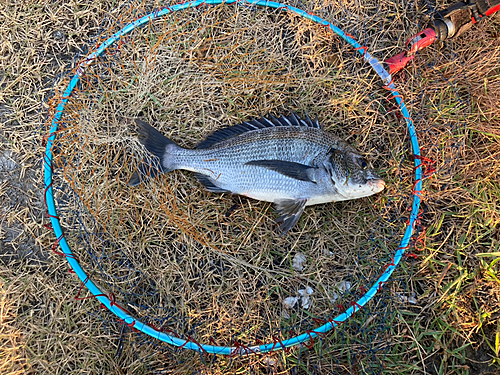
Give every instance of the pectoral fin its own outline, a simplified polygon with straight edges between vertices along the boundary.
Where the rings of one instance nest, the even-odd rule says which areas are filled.
[[[275,201],[275,206],[276,210],[281,216],[277,220],[278,223],[282,223],[278,229],[281,237],[285,234],[296,224],[304,210],[307,200],[306,198],[301,198],[296,200],[292,199],[287,199],[279,200]]]
[[[253,165],[265,168],[271,170],[275,171],[283,175],[299,180],[310,182],[316,182],[314,179],[314,170],[317,168],[306,165],[298,163],[278,160],[257,160],[244,163],[247,165]]]

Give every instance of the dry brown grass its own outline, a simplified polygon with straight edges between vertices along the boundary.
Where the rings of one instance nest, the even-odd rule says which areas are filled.
[[[376,106],[387,93],[372,84],[376,80],[366,72],[352,74],[361,68],[327,31],[308,22],[274,12],[240,10],[218,7],[183,14],[149,25],[121,45],[119,55],[108,56],[87,71],[83,85],[67,110],[57,146],[61,151],[55,163],[88,212],[79,217],[86,227],[99,234],[86,237],[95,250],[101,248],[110,235],[114,243],[105,246],[105,256],[96,255],[100,270],[92,279],[105,286],[109,277],[124,276],[122,284],[116,282],[106,287],[130,306],[140,319],[159,321],[168,328],[186,336],[195,325],[197,340],[205,342],[216,336],[218,345],[230,345],[235,339],[248,344],[257,339],[270,343],[278,331],[286,339],[290,330],[301,332],[314,326],[307,315],[320,318],[338,315],[341,301],[331,302],[337,285],[348,279],[356,291],[373,283],[397,245],[395,238],[384,233],[385,226],[396,232],[403,224],[379,218],[376,210],[384,205],[381,197],[338,205],[337,209],[325,206],[309,210],[296,234],[279,240],[273,232],[275,226],[269,204],[237,198],[244,205],[227,220],[223,215],[236,201],[198,190],[195,181],[184,173],[173,173],[133,190],[124,184],[143,156],[135,135],[113,116],[144,117],[181,145],[190,147],[215,128],[267,113],[281,111],[286,107],[320,116],[326,128],[348,138],[380,165],[395,173],[411,174],[411,166],[400,167],[397,159],[403,152],[404,136],[397,132],[389,133]],[[291,319],[283,320],[281,301],[309,285],[316,291],[312,309],[294,312]],[[300,251],[309,255],[308,267],[301,275],[291,269],[291,258]],[[392,199],[403,187],[389,176],[390,187],[384,199]],[[70,236],[72,246],[81,248],[77,256],[92,270],[90,256]],[[379,246],[374,248],[368,238],[377,219]],[[71,221],[73,206],[69,202],[66,226],[75,227],[78,223]],[[374,144],[393,144],[392,149],[379,150]],[[164,302],[159,306],[148,293]],[[408,178],[404,183],[408,191],[411,183]],[[110,71],[108,61],[115,64]]]
[[[326,31],[298,18],[273,13],[219,7],[181,14],[137,31],[116,50],[92,66],[67,109],[56,155],[58,199],[69,242],[91,275],[139,318],[206,342],[213,337],[219,345],[289,337],[287,330],[302,331],[318,325],[308,315],[322,317],[336,315],[340,308],[329,301],[340,281],[349,280],[355,286],[344,302],[349,303],[381,270],[393,252],[405,223],[393,219],[405,216],[412,183],[406,132],[376,78],[352,57],[352,51]],[[54,98],[38,114],[40,102],[49,98],[53,81],[59,91],[67,85],[67,79],[54,80],[91,36],[105,38],[133,16],[131,9],[96,1],[89,5],[29,2],[23,5],[1,5],[0,15],[3,25],[0,60],[0,136],[15,164],[6,165],[0,178],[2,255],[3,305],[0,334],[8,336],[0,365],[13,372],[52,373],[189,373],[202,368],[206,373],[266,372],[276,363],[276,372],[285,373],[299,363],[299,371],[433,373],[436,366],[458,373],[480,358],[462,349],[473,362],[461,361],[449,353],[465,343],[494,339],[497,318],[494,299],[480,298],[478,306],[462,305],[475,289],[499,286],[489,275],[497,269],[475,255],[498,251],[498,216],[499,96],[498,59],[500,52],[497,21],[481,25],[453,46],[463,65],[446,50],[430,49],[396,81],[413,113],[425,155],[437,161],[438,173],[427,183],[425,224],[428,229],[428,244],[416,263],[404,263],[391,286],[348,326],[311,349],[248,359],[204,358],[172,348],[127,330],[120,341],[121,324],[91,301],[73,301],[79,285],[61,258],[48,253],[54,239],[44,227],[39,161],[43,151],[41,136],[43,112],[55,103]],[[192,147],[213,130],[262,114],[290,109],[319,117],[324,126],[365,152],[390,183],[385,193],[369,199],[309,208],[296,229],[284,239],[276,238],[273,208],[267,203],[203,192],[189,173],[175,172],[132,189],[123,184],[145,154],[123,118],[144,117],[181,146]],[[402,30],[417,30],[410,13],[388,2],[366,5],[319,2],[309,4],[310,9],[329,16],[355,36],[379,56],[392,55]],[[290,319],[282,319],[282,300],[308,285],[316,289],[311,310],[294,309]],[[301,274],[291,270],[291,260],[298,251],[307,254],[307,267]],[[418,305],[400,304],[395,293],[406,295],[417,292]],[[475,337],[446,327],[471,328]],[[241,205],[228,219],[224,215],[236,202]],[[469,89],[471,102],[457,106]],[[392,348],[367,355],[392,341]],[[473,316],[477,311],[489,313],[483,320]],[[371,247],[370,233],[376,236],[378,247]],[[486,342],[478,348],[489,358]],[[82,238],[81,227],[92,233]],[[467,288],[472,279],[480,286]],[[123,342],[121,357],[115,354]],[[437,320],[446,313],[445,324]],[[423,69],[428,61],[435,67]]]
[[[17,309],[13,305],[15,299],[19,294],[19,284],[17,288],[13,288],[13,284],[6,285],[2,282],[1,286],[0,313],[0,371],[5,374],[22,374],[26,366],[27,358],[23,355],[22,350],[23,341],[21,331],[15,325],[16,317],[13,313]]]

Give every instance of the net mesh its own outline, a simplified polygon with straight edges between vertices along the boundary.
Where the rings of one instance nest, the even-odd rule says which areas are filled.
[[[281,11],[243,5],[202,6],[175,13],[133,30],[89,65],[64,110],[53,148],[54,194],[67,241],[91,280],[136,318],[164,332],[198,343],[238,347],[279,342],[313,330],[352,306],[375,282],[392,260],[406,227],[414,188],[414,167],[408,133],[391,93],[352,47],[327,29],[301,17]],[[423,155],[425,188],[421,193],[424,203],[405,259],[374,299],[334,331],[282,352],[274,351],[266,355],[222,357],[180,349],[138,332],[90,298],[83,303],[96,304],[91,314],[103,322],[103,329],[116,336],[119,358],[130,371],[201,373],[231,373],[246,369],[257,373],[263,368],[278,373],[376,373],[401,367],[391,357],[405,341],[404,327],[394,323],[401,314],[417,314],[414,303],[425,291],[415,275],[412,254],[424,247],[425,228],[439,218],[432,214],[433,195],[446,190],[454,172],[464,132],[468,93],[461,86],[460,64],[449,45],[421,53],[418,67],[413,65],[395,79],[414,120]],[[307,208],[297,226],[285,237],[277,237],[273,205],[241,197],[205,192],[190,172],[178,171],[152,178],[136,188],[126,184],[142,160],[151,161],[130,124],[134,118],[143,118],[180,146],[192,148],[214,130],[268,114],[286,114],[291,111],[318,117],[325,130],[339,136],[363,152],[386,181],[386,190],[372,197]],[[402,6],[388,1],[352,2],[321,1],[290,4],[316,14],[339,26],[381,59],[399,52],[394,46],[403,45],[402,36],[418,30],[411,6],[402,12]],[[169,4],[131,1],[103,21],[102,32],[89,45],[89,53],[132,20]],[[72,73],[59,81],[51,103],[57,104]],[[78,298],[91,297],[85,289],[79,287]]]

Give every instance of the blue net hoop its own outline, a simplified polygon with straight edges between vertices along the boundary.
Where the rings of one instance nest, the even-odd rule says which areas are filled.
[[[350,35],[331,23],[315,15],[295,7],[271,1],[253,0],[198,0],[161,8],[139,18],[122,28],[103,43],[81,63],[77,67],[56,108],[47,138],[47,143],[44,158],[44,172],[45,198],[52,226],[62,253],[82,283],[93,295],[102,304],[126,324],[152,337],[177,347],[205,353],[225,355],[246,355],[281,350],[310,341],[331,331],[351,317],[371,300],[386,283],[403,257],[413,235],[415,225],[418,224],[423,176],[419,145],[415,128],[403,99],[396,89],[389,74],[378,60],[374,57]],[[123,36],[144,25],[157,19],[168,16],[175,12],[201,6],[213,6],[223,4],[236,4],[271,8],[292,13],[325,27],[351,45],[373,69],[383,82],[384,86],[392,95],[403,117],[407,127],[414,158],[414,187],[410,197],[412,201],[411,211],[403,237],[390,262],[385,266],[382,274],[368,290],[344,312],[311,331],[282,341],[248,347],[236,346],[221,346],[201,344],[193,340],[176,337],[160,331],[138,320],[117,304],[112,296],[108,296],[91,280],[89,275],[85,272],[68,244],[59,219],[54,196],[53,183],[53,147],[61,118],[73,91],[79,82],[87,67]]]

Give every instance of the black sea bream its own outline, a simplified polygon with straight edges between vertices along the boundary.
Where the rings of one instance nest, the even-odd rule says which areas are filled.
[[[141,141],[148,151],[159,158],[159,162],[148,165],[143,163],[130,179],[129,185],[133,186],[138,184],[147,176],[152,176],[160,172],[168,172],[178,169],[193,171],[197,179],[210,192],[239,194],[256,199],[275,203],[276,209],[281,216],[276,220],[282,223],[278,229],[283,235],[296,224],[305,207],[309,205],[354,199],[369,196],[384,190],[385,183],[369,165],[358,151],[337,137],[322,130],[317,120],[301,119],[293,113],[289,116],[260,118],[217,131],[209,136],[194,149],[185,149],[172,142],[144,121],[136,120]]]

